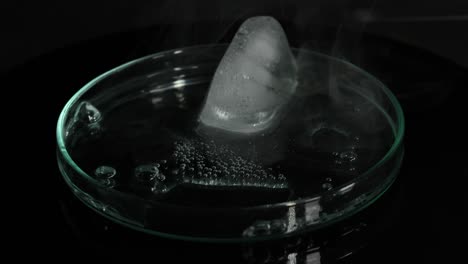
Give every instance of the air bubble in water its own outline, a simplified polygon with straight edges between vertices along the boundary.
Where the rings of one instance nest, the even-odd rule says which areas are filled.
[[[333,187],[333,185],[331,183],[327,182],[322,184],[322,189],[327,190],[327,191],[332,189]]]
[[[357,157],[357,156],[356,152],[352,151],[344,151],[346,152],[342,152],[339,156],[339,158],[345,161],[350,162],[355,161]]]
[[[113,168],[109,166],[99,166],[95,171],[94,173],[97,179],[101,179],[99,180],[105,179],[109,179],[115,176],[116,174],[116,170]]]
[[[152,164],[147,164],[149,165],[141,165],[136,168],[135,169],[135,177],[136,177],[138,181],[144,182],[148,182],[153,180],[154,179],[159,176],[160,173],[158,168],[157,166]]]
[[[112,188],[116,186],[116,181],[113,179],[101,179],[97,181],[99,181],[99,183],[100,183],[108,188]]]
[[[151,191],[156,194],[163,194],[168,192],[169,191],[169,187],[168,189],[167,185],[160,181],[155,181],[154,185],[152,186]]]
[[[98,122],[101,118],[102,117],[100,112],[99,111],[95,106],[90,103],[86,101],[85,101],[81,103],[80,103],[74,117],[76,122],[77,121],[81,121],[90,124]]]

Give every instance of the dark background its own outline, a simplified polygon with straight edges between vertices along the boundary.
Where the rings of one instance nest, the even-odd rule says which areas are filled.
[[[466,131],[465,126],[467,113],[465,100],[468,87],[468,2],[464,0],[426,1],[421,0],[363,1],[181,1],[95,1],[20,1],[3,3],[0,12],[1,41],[0,46],[0,69],[5,90],[9,93],[2,98],[15,104],[4,112],[5,120],[13,119],[14,129],[7,129],[20,138],[11,156],[14,163],[5,165],[14,168],[13,178],[19,182],[4,187],[13,193],[8,201],[15,208],[7,214],[14,224],[7,227],[14,235],[7,245],[15,249],[15,258],[31,257],[42,260],[69,259],[84,261],[129,258],[137,259],[144,258],[154,262],[257,263],[292,263],[288,256],[296,254],[298,263],[313,264],[313,252],[320,251],[322,263],[454,263],[463,262],[467,243],[468,201],[464,183],[468,177]],[[60,110],[73,93],[95,76],[131,59],[162,50],[196,44],[226,41],[238,23],[251,15],[272,14],[299,29],[312,27],[304,38],[318,39],[323,35],[322,27],[335,33],[344,28],[364,34],[333,34],[332,42],[340,40],[341,55],[368,70],[386,83],[398,97],[404,108],[407,126],[405,137],[406,154],[400,176],[389,192],[365,212],[337,226],[294,241],[283,241],[261,246],[231,245],[223,246],[170,241],[146,236],[117,226],[91,212],[73,197],[58,172],[55,157],[55,126]],[[346,255],[349,248],[360,248],[339,261],[333,257]],[[354,235],[343,240],[341,234],[352,229]]]
[[[372,1],[366,0],[296,1],[292,0],[274,1],[261,0],[257,1],[216,1],[212,0],[200,1],[175,0],[171,1],[125,0],[109,0],[95,1],[91,0],[73,1],[27,1],[21,0],[2,3],[0,15],[2,37],[0,55],[1,60],[0,69],[8,69],[31,58],[74,43],[113,33],[127,31],[163,23],[175,23],[188,25],[195,21],[216,21],[223,25],[223,20],[240,20],[262,10],[281,9],[283,14],[296,21],[304,20],[335,24],[343,23],[343,17],[371,13],[375,18],[369,21],[366,30],[429,49],[440,55],[451,59],[463,65],[468,65],[468,54],[465,50],[468,45],[468,2],[464,0],[431,1],[423,0],[398,0],[386,1],[382,0]],[[215,39],[208,39],[204,41],[212,41]],[[230,23],[225,22],[224,27]]]

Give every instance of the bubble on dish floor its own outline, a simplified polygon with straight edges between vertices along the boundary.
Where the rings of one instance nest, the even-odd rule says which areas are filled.
[[[108,188],[112,188],[116,186],[117,183],[116,182],[114,179],[102,179],[98,180],[100,184],[101,184]]]
[[[337,155],[335,155],[335,164],[340,165],[349,165],[353,163],[357,160],[358,156],[358,154],[353,150],[350,150],[341,152]]]
[[[159,174],[159,177],[154,178],[154,182],[151,188],[151,191],[155,194],[164,194],[170,191],[171,189],[165,182],[166,178],[163,174]]]
[[[78,107],[74,117],[75,121],[81,121],[87,124],[92,124],[97,122],[101,120],[102,116],[99,110],[93,105],[89,102],[85,101],[80,103]]]
[[[321,189],[327,190],[327,191],[332,189],[333,187],[333,185],[331,183],[327,182],[325,183],[323,183],[321,187],[323,188]]]
[[[114,167],[106,166],[99,166],[95,171],[94,173],[97,179],[101,180],[105,179],[109,179],[115,176],[116,174],[116,169],[112,168]]]
[[[160,172],[158,168],[159,167],[154,164],[148,164],[144,165],[141,165],[135,168],[135,176],[138,181],[143,182],[149,182],[151,181],[160,175]]]
[[[346,151],[341,153],[339,156],[339,158],[343,160],[348,162],[352,162],[356,160],[357,158],[357,153],[351,150],[350,151]]]

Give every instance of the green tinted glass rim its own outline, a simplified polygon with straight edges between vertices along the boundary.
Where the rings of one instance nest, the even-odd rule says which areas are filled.
[[[312,197],[278,203],[245,207],[228,208],[213,208],[213,210],[238,210],[242,211],[247,210],[256,210],[294,206],[316,201],[326,194],[334,192],[364,179],[389,160],[395,155],[402,144],[405,130],[405,123],[403,110],[395,95],[382,82],[366,71],[349,62],[324,54],[313,51],[306,51],[315,56],[321,57],[331,61],[341,63],[362,74],[374,82],[379,86],[390,101],[396,114],[396,119],[393,124],[387,113],[381,109],[383,114],[386,115],[388,120],[392,126],[395,139],[392,145],[382,159],[381,159],[365,172],[346,183]],[[143,62],[153,60],[172,55],[178,56],[191,51],[199,51],[203,49],[210,50],[208,49],[226,48],[228,44],[215,44],[213,45],[202,45],[170,50],[152,54],[127,62],[100,75],[89,82],[74,94],[65,105],[60,114],[58,119],[56,131],[57,144],[59,153],[68,165],[80,175],[87,180],[96,185],[101,185],[98,181],[82,170],[71,157],[66,147],[65,142],[66,118],[73,107],[85,93],[91,89],[99,82],[126,69]],[[120,193],[122,195],[143,199],[140,197],[111,189],[108,191]],[[147,203],[158,205],[162,203],[151,200],[143,200]],[[174,207],[184,207],[175,205]]]

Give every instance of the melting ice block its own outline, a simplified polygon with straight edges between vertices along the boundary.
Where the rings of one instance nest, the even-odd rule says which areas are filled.
[[[281,26],[273,17],[253,17],[243,23],[230,44],[214,75],[205,104],[199,118],[201,123],[206,126],[220,129],[231,132],[247,134],[260,132],[273,127],[278,121],[288,101],[295,91],[296,83],[296,64],[288,43],[286,36]]]

